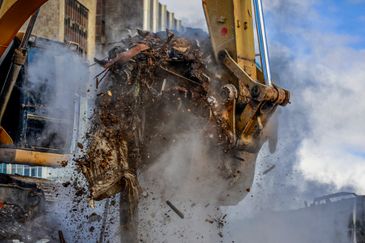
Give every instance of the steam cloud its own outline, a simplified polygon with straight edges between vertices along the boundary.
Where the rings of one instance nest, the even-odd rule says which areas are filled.
[[[80,105],[82,98],[86,96],[86,90],[89,78],[89,71],[86,62],[77,54],[68,48],[57,43],[50,42],[39,39],[36,43],[38,47],[31,49],[30,56],[30,64],[28,70],[28,78],[29,82],[26,85],[26,91],[29,97],[31,104],[36,104],[35,109],[35,113],[42,116],[46,116],[54,120],[62,121],[62,123],[57,122],[55,123],[51,122],[46,125],[41,135],[35,143],[42,144],[53,143],[57,146],[57,143],[66,143],[66,149],[65,153],[70,153],[72,145],[68,141],[77,139],[78,126],[81,124]],[[68,127],[61,126],[60,124],[65,124],[69,123]]]

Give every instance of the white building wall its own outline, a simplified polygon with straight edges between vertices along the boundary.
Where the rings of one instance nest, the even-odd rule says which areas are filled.
[[[167,27],[167,6],[163,4],[161,4],[160,7],[160,31],[165,31]]]
[[[150,23],[151,15],[151,7],[150,9],[151,4],[151,0],[143,0],[143,29],[146,30],[150,30],[151,22]]]
[[[171,23],[171,29],[174,30],[176,29],[175,15],[172,11],[171,16],[171,21],[170,19]]]
[[[176,26],[176,30],[180,32],[181,30],[182,32],[182,21],[180,20],[176,20],[176,24],[177,22]]]
[[[161,4],[158,0],[143,0],[143,29],[149,31],[156,32],[161,31],[165,31],[166,29],[175,30],[181,26],[181,21],[175,19],[174,13],[167,10],[167,6],[165,4]]]
[[[150,0],[152,1],[151,8],[151,30],[152,32],[156,32],[160,29],[158,29],[159,23],[159,1],[157,0]]]
[[[175,30],[176,27],[174,22],[175,16],[173,12],[168,12],[167,17],[167,23],[168,23],[167,25],[170,30]]]

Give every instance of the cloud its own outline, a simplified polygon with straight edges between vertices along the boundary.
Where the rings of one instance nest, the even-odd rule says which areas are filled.
[[[300,132],[300,139],[296,153],[295,167],[301,171],[305,179],[321,183],[332,184],[339,190],[350,187],[361,193],[365,193],[365,187],[363,174],[365,170],[365,157],[363,153],[365,149],[365,130],[363,126],[365,122],[365,101],[362,94],[365,87],[365,50],[354,49],[350,46],[358,39],[350,35],[340,34],[326,31],[327,20],[320,17],[320,13],[316,11],[315,5],[311,2],[304,6],[310,14],[318,17],[310,24],[300,25],[296,24],[309,19],[298,14],[292,21],[285,21],[285,17],[276,15],[278,8],[297,5],[299,1],[289,0],[287,1],[275,1],[268,5],[271,17],[280,28],[279,32],[282,36],[272,41],[275,47],[285,48],[291,58],[289,63],[282,67],[283,69],[274,71],[281,73],[280,77],[286,76],[287,80],[296,84],[289,85],[294,96],[291,111],[297,110],[297,112],[288,115],[289,119],[301,121],[294,125],[294,129]],[[291,10],[285,12],[287,16],[293,17]],[[281,56],[275,56],[274,50],[274,59],[278,60]],[[282,142],[291,143],[290,139]],[[282,41],[284,37],[291,39]]]
[[[331,40],[323,40],[316,45],[313,43],[311,58],[304,60],[296,60],[298,76],[309,76],[318,83],[303,87],[302,95],[307,118],[310,125],[310,129],[304,138],[298,151],[299,159],[299,167],[307,178],[325,183],[331,183],[339,187],[351,186],[361,193],[365,193],[365,187],[363,174],[365,170],[365,156],[359,156],[357,151],[365,151],[365,130],[363,126],[365,122],[365,102],[363,97],[365,70],[365,51],[356,51],[340,43],[337,45]]]

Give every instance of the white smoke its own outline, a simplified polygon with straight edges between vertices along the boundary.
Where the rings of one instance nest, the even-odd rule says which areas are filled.
[[[83,58],[66,46],[56,42],[53,42],[38,38],[35,43],[35,47],[30,49],[27,73],[28,81],[26,85],[25,91],[29,99],[29,104],[35,104],[34,113],[41,116],[47,117],[49,122],[46,123],[41,135],[36,142],[37,144],[58,143],[65,143],[65,149],[64,153],[71,153],[71,147],[75,147],[75,141],[79,126],[82,122],[82,102],[86,102],[86,92],[89,81],[89,72],[88,65]],[[51,134],[57,134],[54,138]],[[56,141],[41,141],[44,140],[52,140]]]
[[[36,47],[31,48],[29,55],[29,63],[27,71],[28,82],[25,90],[32,101],[40,102],[41,106],[36,106],[34,112],[53,120],[61,120],[71,125],[67,129],[52,123],[43,128],[41,139],[45,138],[51,134],[55,133],[66,142],[66,149],[63,153],[77,154],[80,149],[76,146],[78,142],[82,143],[82,138],[85,134],[88,123],[89,110],[95,90],[95,84],[91,83],[93,71],[89,68],[86,60],[76,52],[63,44],[38,38],[35,43]],[[67,242],[89,242],[93,239],[99,239],[102,221],[101,220],[105,202],[96,203],[95,209],[89,207],[86,192],[82,195],[76,196],[77,191],[86,187],[84,179],[80,176],[76,170],[75,162],[70,158],[66,167],[55,169],[48,169],[46,177],[55,181],[55,191],[52,196],[56,200],[46,208],[47,216],[51,218],[55,230],[62,230]],[[110,213],[114,214],[119,210],[116,205],[110,207]],[[115,219],[111,215],[108,220]]]
[[[227,181],[222,178],[219,172],[218,159],[222,155],[220,146],[213,151],[207,140],[207,136],[202,134],[203,133],[192,126],[191,131],[187,131],[182,134],[176,134],[172,142],[153,164],[139,176],[139,181],[143,190],[142,196],[139,203],[139,234],[140,240],[147,243],[158,242],[199,242],[203,243],[218,242],[223,239],[220,235],[223,231],[215,220],[223,217],[224,213],[217,205],[222,193],[223,192],[230,193],[225,189],[227,186]],[[170,201],[184,216],[183,220],[165,202]]]
[[[365,50],[351,47],[357,41],[357,37],[332,32],[328,30],[328,20],[320,16],[320,12],[316,9],[313,1],[273,1],[276,3],[268,4],[270,17],[273,22],[270,30],[275,33],[274,23],[282,36],[273,35],[279,39],[271,41],[275,48],[284,48],[289,52],[290,60],[283,69],[274,71],[280,72],[280,78],[285,78],[287,82],[291,82],[293,97],[293,108],[301,113],[288,115],[289,119],[306,120],[305,126],[301,126],[300,122],[294,126],[300,131],[301,140],[296,155],[296,168],[300,170],[306,179],[326,184],[332,184],[339,190],[348,187],[353,187],[357,193],[365,193],[364,180],[362,174],[365,170],[364,164],[365,160],[363,142],[365,138],[365,131],[362,127],[365,118],[362,114],[365,108],[365,104],[362,93],[365,87],[363,79],[365,72]],[[312,16],[317,16],[311,24],[307,21],[308,17],[297,13],[300,9]],[[276,17],[276,12],[286,12],[286,16],[292,17],[296,15],[292,21],[288,21],[282,16]],[[297,44],[293,45],[276,44],[286,38]],[[280,52],[274,50],[273,55],[274,60],[280,60],[280,56],[274,56]],[[301,20],[307,24],[300,25]]]

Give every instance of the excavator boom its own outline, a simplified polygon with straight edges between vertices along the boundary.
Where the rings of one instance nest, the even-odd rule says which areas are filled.
[[[0,9],[0,28],[1,32],[0,39],[0,57],[5,51],[10,43],[16,35],[19,30],[29,17],[44,4],[48,0],[3,0]]]
[[[226,97],[221,109],[215,112],[221,116],[221,120],[231,129],[227,135],[231,137],[232,149],[255,153],[259,151],[263,143],[276,132],[269,129],[265,129],[270,118],[279,105],[284,106],[289,102],[289,92],[273,84],[271,76],[269,57],[266,36],[262,4],[261,0],[229,0],[224,2],[217,0],[203,0],[203,6],[210,35],[215,58],[219,64],[223,65],[223,71],[221,75],[222,90]],[[256,63],[256,56],[260,56],[261,68]],[[255,48],[255,29],[257,32],[257,48]],[[256,55],[256,49],[260,50],[259,55]],[[272,144],[276,144],[275,140]]]
[[[219,59],[219,55],[222,51],[226,50],[233,58],[249,75],[252,79],[256,80],[257,76],[256,74],[255,53],[253,16],[251,0],[230,0],[223,2],[219,0],[203,0],[203,5],[212,45],[216,59]]]

